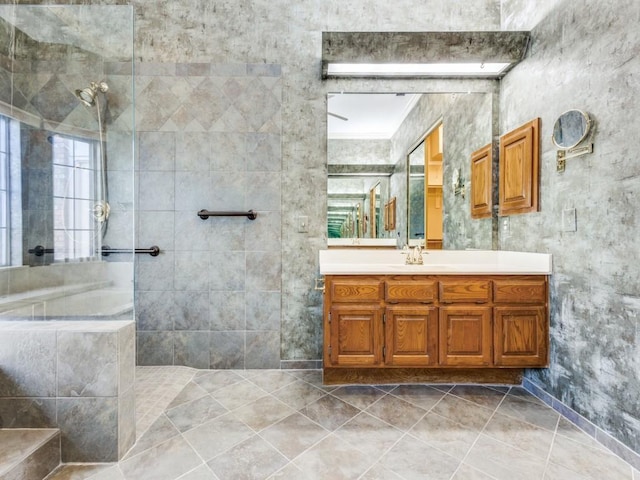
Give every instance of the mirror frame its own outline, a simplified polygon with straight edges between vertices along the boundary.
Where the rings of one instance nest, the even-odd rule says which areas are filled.
[[[558,148],[564,150],[569,150],[579,145],[586,139],[590,132],[592,127],[592,121],[587,113],[578,109],[570,109],[561,114],[556,120],[553,127],[552,135],[551,135],[553,144]],[[576,112],[583,118],[585,125],[578,140],[573,143],[565,145],[560,143],[556,137],[557,133],[562,131],[562,127],[561,123],[564,118],[568,118],[569,114],[573,114]]]

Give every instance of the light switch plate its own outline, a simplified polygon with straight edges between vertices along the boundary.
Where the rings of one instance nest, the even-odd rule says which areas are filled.
[[[576,209],[574,208],[568,208],[563,210],[562,215],[562,227],[563,231],[568,232],[577,232]]]
[[[309,229],[309,217],[307,216],[297,216],[296,219],[297,227],[297,231],[300,233],[308,233]]]

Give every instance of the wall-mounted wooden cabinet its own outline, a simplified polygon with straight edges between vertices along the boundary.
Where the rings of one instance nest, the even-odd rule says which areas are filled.
[[[500,137],[499,156],[499,214],[503,216],[538,211],[539,201],[539,137],[540,119],[537,118]]]
[[[471,156],[471,217],[476,219],[492,217],[492,200],[493,180],[492,166],[493,162],[492,147],[491,143],[474,152]]]
[[[332,383],[341,383],[339,370],[350,369],[350,375],[359,369],[375,369],[384,370],[402,368],[405,375],[413,369],[439,369],[443,371],[459,369],[502,369],[546,366],[548,362],[548,326],[547,301],[548,281],[545,275],[378,275],[369,276],[348,275],[326,275],[325,280],[324,335],[324,371],[332,374]],[[343,382],[356,381],[351,377],[344,377]]]

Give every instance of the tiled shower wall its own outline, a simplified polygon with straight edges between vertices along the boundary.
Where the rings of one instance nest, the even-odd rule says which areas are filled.
[[[158,245],[162,252],[159,257],[137,258],[137,359],[139,365],[184,365],[199,368],[280,368],[281,267],[281,115],[282,91],[280,65],[270,64],[160,63],[139,65],[136,78],[136,111],[139,146],[137,242],[139,246]],[[196,215],[202,209],[217,211],[257,211],[258,217],[253,221],[243,217],[212,217],[204,221]]]

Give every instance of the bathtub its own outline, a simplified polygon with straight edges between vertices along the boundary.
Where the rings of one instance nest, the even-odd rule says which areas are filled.
[[[114,319],[133,319],[133,294],[131,290],[125,290],[112,287],[108,282],[97,282],[92,284],[70,285],[40,289],[27,292],[0,297],[0,319],[11,320],[48,320],[99,319],[103,320]]]

